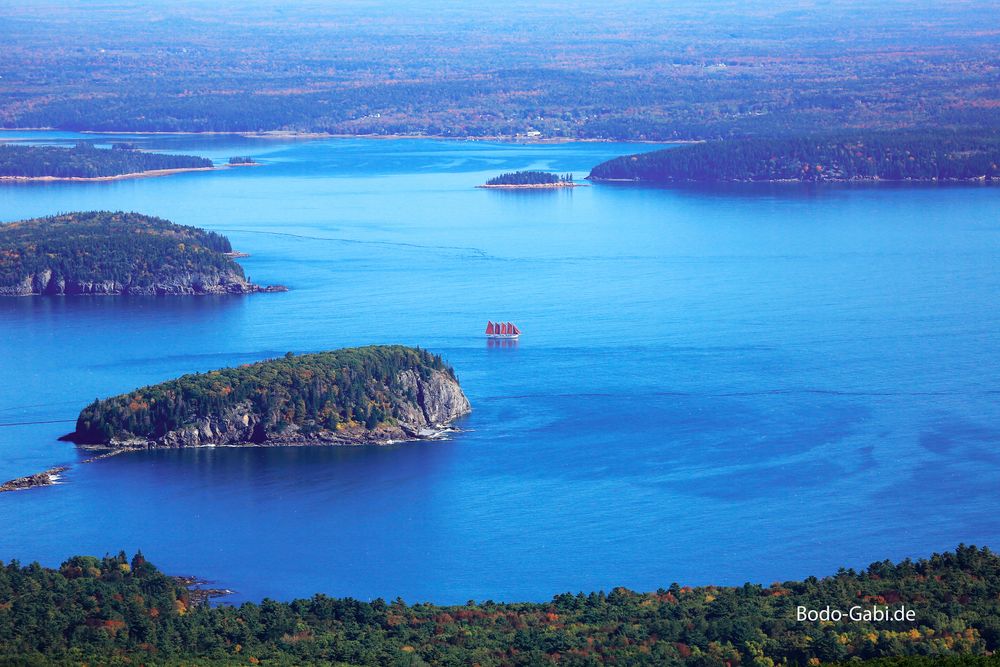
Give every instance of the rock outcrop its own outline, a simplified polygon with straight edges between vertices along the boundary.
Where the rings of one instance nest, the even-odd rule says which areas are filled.
[[[399,346],[378,346],[274,359],[249,366],[182,378],[93,404],[81,413],[76,432],[64,437],[88,448],[117,450],[192,447],[386,444],[395,441],[439,438],[455,420],[472,410],[451,368],[429,353]],[[192,386],[199,381],[209,384],[214,396],[203,403],[210,409],[193,408]],[[167,428],[143,410],[154,404],[161,407],[175,426]],[[189,416],[177,418],[178,409],[164,407],[164,399],[186,407]],[[240,400],[219,401],[218,392],[225,396]],[[306,402],[319,406],[311,413],[305,406]],[[387,375],[372,368],[393,368]],[[258,377],[268,377],[267,384],[260,384]],[[288,417],[289,412],[299,411],[299,417]],[[253,399],[267,393],[267,399]]]
[[[67,279],[60,276],[54,276],[52,270],[45,270],[35,274],[30,274],[15,285],[0,285],[0,296],[65,295],[197,295],[220,294],[246,294],[262,292],[277,292],[288,291],[284,286],[262,286],[249,283],[239,272],[231,271],[189,273],[168,275],[151,284],[135,284],[113,280],[98,281]]]
[[[0,492],[4,492],[22,490],[55,484],[60,474],[69,468],[65,466],[59,466],[39,473],[14,479],[0,485]]]
[[[262,287],[247,280],[241,266],[233,260],[244,255],[234,252],[228,239],[217,233],[136,213],[94,211],[70,213],[0,225],[0,296],[61,295],[171,295],[238,294],[286,291],[282,286]]]
[[[335,429],[322,429],[308,433],[294,425],[286,425],[280,429],[272,429],[265,426],[260,415],[254,412],[249,402],[243,402],[219,415],[200,418],[195,423],[170,431],[156,439],[134,438],[113,438],[104,446],[117,449],[178,448],[187,447],[342,445],[383,444],[405,440],[428,439],[440,437],[454,420],[469,413],[472,407],[456,381],[443,371],[433,371],[427,380],[412,370],[399,372],[400,383],[415,393],[416,401],[400,400],[397,405],[400,415],[395,424],[380,424],[370,430],[359,424],[343,424]]]

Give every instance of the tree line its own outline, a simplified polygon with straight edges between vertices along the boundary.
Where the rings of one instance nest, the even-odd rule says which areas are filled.
[[[1000,178],[1000,135],[995,133],[932,131],[920,132],[903,131],[851,133],[813,137],[737,139],[690,145],[616,158],[596,166],[589,177],[599,180],[633,180],[655,182],[696,181],[701,182],[776,181],[904,181],[993,180]]]
[[[573,180],[572,174],[565,174],[559,175],[548,172],[529,170],[524,171],[510,172],[501,174],[486,181],[486,185],[543,185],[563,183],[571,183]]]

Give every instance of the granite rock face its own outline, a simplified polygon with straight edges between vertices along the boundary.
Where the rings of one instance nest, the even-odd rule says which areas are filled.
[[[153,295],[247,294],[257,292],[285,291],[284,287],[261,287],[250,282],[234,259],[245,255],[233,251],[230,241],[220,233],[173,223],[164,219],[132,212],[112,211],[83,211],[0,224],[0,296]]]
[[[248,282],[236,271],[211,273],[203,272],[171,275],[153,283],[141,285],[108,280],[100,281],[82,281],[55,277],[50,269],[35,274],[29,275],[16,285],[0,286],[0,296],[63,295],[189,295],[212,294],[245,294],[261,292],[286,291],[280,287],[262,287]]]
[[[193,423],[171,431],[154,440],[139,438],[113,438],[101,448],[129,449],[235,446],[285,446],[385,444],[403,440],[432,439],[441,435],[453,421],[471,412],[471,406],[457,381],[446,371],[433,370],[426,378],[416,371],[409,369],[398,372],[396,379],[401,390],[394,393],[393,398],[398,416],[394,423],[382,423],[371,429],[359,424],[345,425],[333,430],[322,429],[304,433],[295,425],[284,425],[279,431],[265,425],[262,416],[256,413],[249,401],[242,402],[218,415],[198,419]]]

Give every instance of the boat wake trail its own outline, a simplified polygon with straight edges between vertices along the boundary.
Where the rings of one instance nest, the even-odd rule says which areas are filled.
[[[402,242],[363,240],[338,237],[323,237],[280,232],[240,229],[218,229],[219,232],[266,235],[292,238],[305,240],[360,245],[373,245],[421,250],[429,250],[459,252],[474,258],[496,260],[501,258],[494,256],[479,248],[462,246],[430,245]]]

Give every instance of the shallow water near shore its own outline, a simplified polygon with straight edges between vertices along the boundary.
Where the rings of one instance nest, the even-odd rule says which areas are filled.
[[[471,599],[542,600],[562,591],[784,580],[948,549],[962,542],[1000,547],[1000,367],[1000,220],[995,187],[801,186],[797,185],[653,188],[607,184],[547,191],[499,191],[474,188],[498,172],[535,168],[583,176],[600,160],[657,146],[610,144],[523,145],[423,140],[291,140],[159,135],[129,139],[145,147],[209,156],[254,155],[264,167],[99,183],[29,183],[0,185],[2,221],[82,209],[135,210],[222,232],[251,257],[240,260],[254,282],[288,284],[289,293],[197,298],[25,298],[0,300],[0,481],[71,463],[56,486],[0,495],[0,558],[56,565],[69,554],[141,550],[164,571],[200,577],[238,592],[228,600],[305,597],[314,593],[458,603]],[[78,410],[91,400],[176,376],[280,355],[373,343],[404,343],[439,351],[455,368],[475,410],[447,440],[378,447],[230,448],[132,453],[81,465],[89,455],[56,438],[71,430]],[[487,319],[515,320],[525,333],[517,344],[492,344],[481,336]],[[69,133],[0,133],[44,141],[77,139]]]

